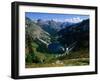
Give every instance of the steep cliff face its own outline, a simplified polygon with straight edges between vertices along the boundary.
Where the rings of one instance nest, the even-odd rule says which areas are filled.
[[[37,39],[35,38],[40,38],[48,42],[48,41],[50,38],[50,34],[43,30],[40,26],[30,19],[28,18],[26,18],[26,37],[28,35],[32,37],[33,40]]]
[[[79,46],[84,46],[88,47],[89,45],[89,19],[85,20],[84,20],[81,22],[68,27],[67,27],[63,29],[58,32],[59,38],[58,40],[62,43],[65,44],[69,45],[68,46],[72,43],[76,41],[77,41]]]

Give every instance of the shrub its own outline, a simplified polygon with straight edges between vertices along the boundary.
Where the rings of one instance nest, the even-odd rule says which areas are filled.
[[[25,59],[26,63],[32,63],[33,62],[32,58],[33,60],[32,55],[33,54],[27,54]]]

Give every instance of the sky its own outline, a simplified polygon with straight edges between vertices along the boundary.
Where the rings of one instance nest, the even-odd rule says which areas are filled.
[[[80,22],[85,19],[89,19],[89,15],[85,15],[73,14],[63,14],[49,13],[43,13],[29,12],[25,12],[25,17],[27,17],[31,19],[32,20],[36,20],[41,19],[45,21],[46,20],[53,20],[59,22],[69,22],[76,23]]]

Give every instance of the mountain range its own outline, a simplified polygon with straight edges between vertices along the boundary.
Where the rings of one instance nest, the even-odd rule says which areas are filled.
[[[66,22],[58,22],[53,20],[49,20],[45,21],[41,19],[39,19],[38,18],[37,23],[41,28],[47,32],[52,35],[55,35],[55,33],[64,28],[69,26],[73,24],[74,23]]]
[[[58,42],[64,45],[67,45],[68,46],[72,43],[76,41],[77,41],[77,45],[80,47],[88,47],[89,45],[89,19],[84,20],[81,22],[77,23],[61,22],[57,22],[53,20],[44,21],[44,20],[39,19],[36,21],[34,21],[30,19],[27,17],[25,18],[26,34],[26,41],[27,39],[27,35],[29,38],[29,36],[33,39],[31,40],[36,40],[38,37],[38,39],[42,39],[44,41],[48,43],[55,42],[54,38],[55,40],[56,38],[56,42]]]

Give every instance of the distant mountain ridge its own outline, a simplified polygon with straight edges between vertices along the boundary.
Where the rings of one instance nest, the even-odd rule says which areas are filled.
[[[38,25],[44,30],[50,34],[53,35],[57,32],[63,28],[67,27],[73,24],[74,23],[64,22],[57,22],[53,20],[51,20],[43,21],[42,19],[38,19],[37,22]]]

